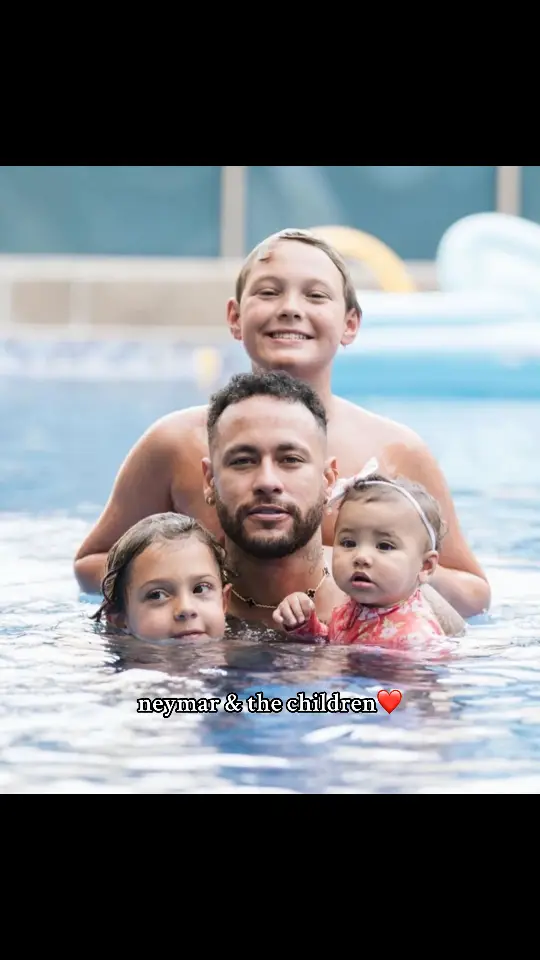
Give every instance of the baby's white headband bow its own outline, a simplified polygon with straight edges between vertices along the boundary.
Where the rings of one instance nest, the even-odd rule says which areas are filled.
[[[378,469],[378,462],[376,458],[371,458],[359,473],[350,478],[338,480],[332,489],[328,502],[329,507],[344,497],[347,492],[360,480],[364,481],[364,485],[384,485],[389,486],[400,493],[408,499],[415,509],[423,522],[430,537],[432,549],[436,551],[436,546],[437,540],[435,532],[424,511],[416,499],[403,487],[398,484],[391,481],[381,480],[370,480],[369,477],[377,473]]]

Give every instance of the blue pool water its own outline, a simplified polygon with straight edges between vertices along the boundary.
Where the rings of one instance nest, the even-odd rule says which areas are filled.
[[[472,622],[458,656],[443,665],[416,665],[345,649],[257,643],[250,638],[162,650],[130,642],[121,649],[94,631],[88,620],[96,604],[80,599],[72,574],[72,555],[103,505],[123,456],[151,422],[173,409],[207,399],[181,383],[91,382],[0,377],[0,778],[1,793],[92,792],[264,792],[335,793],[540,792],[540,459],[538,455],[539,399],[384,398],[384,388],[366,395],[347,381],[342,392],[375,411],[397,418],[420,432],[438,458],[450,484],[465,533],[491,578],[494,599],[491,614]],[[242,699],[256,692],[285,699],[302,691],[342,691],[370,698],[382,689],[401,689],[404,701],[394,713],[354,717],[341,714],[282,714],[148,715],[136,713],[137,697],[223,696],[234,691]]]

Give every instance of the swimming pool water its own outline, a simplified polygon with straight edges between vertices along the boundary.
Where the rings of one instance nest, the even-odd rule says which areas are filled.
[[[463,529],[490,576],[494,594],[491,613],[473,621],[455,659],[442,665],[414,664],[355,650],[260,643],[248,637],[215,643],[159,648],[132,642],[120,646],[96,633],[88,620],[96,602],[80,597],[72,574],[72,555],[104,503],[118,467],[131,445],[152,421],[171,410],[207,399],[172,383],[86,383],[0,378],[0,687],[0,793],[90,792],[147,793],[202,792],[353,793],[540,792],[540,458],[537,452],[540,402],[352,396],[358,403],[411,425],[430,445],[451,484]],[[137,713],[137,697],[222,696],[234,691],[243,699],[260,690],[268,697],[287,698],[305,692],[340,690],[365,697],[396,688],[403,692],[403,702],[390,716],[380,710],[376,715],[310,714],[174,714],[169,718]]]

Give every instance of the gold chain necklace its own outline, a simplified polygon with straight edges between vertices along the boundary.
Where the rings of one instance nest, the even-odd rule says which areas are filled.
[[[244,598],[231,587],[231,592],[240,600],[249,606],[250,608],[255,607],[265,609],[276,609],[276,604],[269,605],[258,603],[250,597],[248,598]],[[330,574],[329,569],[325,566],[323,569],[323,575],[319,583],[315,588],[311,588],[305,591],[310,600],[314,598],[316,593]]]

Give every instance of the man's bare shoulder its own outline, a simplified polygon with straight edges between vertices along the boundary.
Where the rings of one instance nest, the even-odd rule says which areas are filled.
[[[372,412],[346,399],[334,396],[334,416],[339,419],[339,425],[345,426],[349,432],[352,426],[371,436],[377,437],[380,446],[401,445],[412,449],[424,445],[421,437],[413,430],[406,425],[392,419]]]

